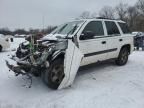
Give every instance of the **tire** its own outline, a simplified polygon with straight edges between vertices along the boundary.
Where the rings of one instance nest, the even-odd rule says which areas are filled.
[[[2,46],[0,44],[0,52],[2,52]]]
[[[125,48],[122,48],[120,52],[118,57],[115,62],[118,66],[122,66],[126,64],[128,60],[129,52],[128,48],[127,47],[123,47]]]
[[[57,89],[62,81],[64,77],[64,62],[63,61],[65,60],[61,59],[57,59],[55,60],[51,63],[50,67],[45,70],[45,72],[42,72],[42,76],[41,74],[42,79],[47,86],[53,89]]]

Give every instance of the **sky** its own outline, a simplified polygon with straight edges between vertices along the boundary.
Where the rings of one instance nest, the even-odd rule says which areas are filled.
[[[49,25],[58,25],[72,20],[78,17],[82,12],[87,11],[98,13],[102,7],[106,6],[110,6],[114,7],[115,6],[120,2],[126,3],[130,5],[134,5],[135,4],[137,0],[0,0],[0,28],[8,27],[9,29],[13,30],[19,28],[23,28],[28,30],[30,28],[41,28],[46,27]]]

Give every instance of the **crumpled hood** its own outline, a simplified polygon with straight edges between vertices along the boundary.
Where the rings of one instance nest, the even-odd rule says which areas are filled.
[[[49,34],[40,39],[41,40],[48,40],[59,41],[57,40],[62,39],[66,37],[66,35],[58,34]]]

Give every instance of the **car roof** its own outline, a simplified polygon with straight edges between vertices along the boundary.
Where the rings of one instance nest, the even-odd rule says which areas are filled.
[[[117,19],[112,19],[100,18],[93,18],[89,19],[78,19],[75,21],[86,21],[90,22],[91,21],[104,21],[102,20],[107,21],[112,21],[117,22],[126,23],[124,21]]]

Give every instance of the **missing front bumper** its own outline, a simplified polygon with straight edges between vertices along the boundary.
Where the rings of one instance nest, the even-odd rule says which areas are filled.
[[[28,73],[24,70],[23,70],[21,66],[15,66],[8,63],[10,62],[6,61],[6,64],[9,69],[10,70],[14,72],[16,76],[21,75],[19,74],[26,75]]]

